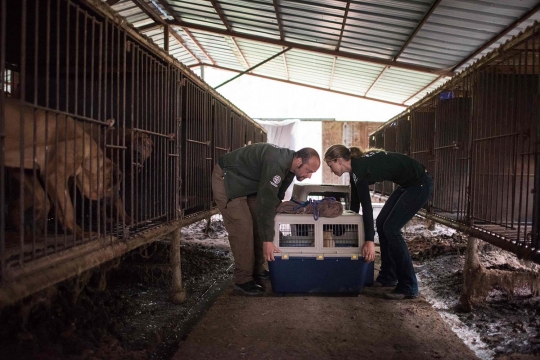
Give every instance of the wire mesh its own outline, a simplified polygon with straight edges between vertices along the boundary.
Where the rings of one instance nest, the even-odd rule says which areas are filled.
[[[279,224],[279,246],[284,247],[315,247],[315,224]]]

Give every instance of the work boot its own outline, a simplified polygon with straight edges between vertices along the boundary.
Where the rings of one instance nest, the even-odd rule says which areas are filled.
[[[263,270],[261,273],[254,275],[255,278],[259,280],[270,280],[270,272],[267,270]]]
[[[252,280],[242,284],[235,284],[235,288],[240,291],[246,295],[252,296],[261,295],[264,293],[264,289],[259,285],[255,283],[256,282]]]
[[[396,300],[413,299],[418,298],[419,295],[418,294],[414,295],[407,295],[395,290],[394,290],[391,292],[384,293],[384,297],[387,299],[392,300]]]
[[[390,287],[394,288],[397,284],[397,282],[393,283],[383,283],[376,281],[375,281],[372,286],[375,287],[379,288],[382,287],[386,287],[390,288]]]

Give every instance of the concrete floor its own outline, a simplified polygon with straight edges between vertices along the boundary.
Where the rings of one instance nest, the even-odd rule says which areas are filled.
[[[297,295],[276,296],[272,293],[269,280],[266,285],[266,294],[261,297],[246,297],[234,290],[232,285],[224,291],[188,336],[181,343],[173,359],[326,359],[330,358],[349,359],[453,359],[460,360],[477,358],[473,352],[464,344],[431,306],[421,296],[417,299],[396,301],[383,299],[383,294],[390,289],[376,288],[365,288],[361,295],[345,296]]]

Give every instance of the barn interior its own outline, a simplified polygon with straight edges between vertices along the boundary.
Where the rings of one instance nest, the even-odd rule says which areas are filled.
[[[359,351],[374,358],[496,358],[529,359],[540,355],[540,308],[538,266],[540,259],[540,127],[538,96],[540,69],[539,0],[515,2],[456,0],[375,1],[345,0],[185,0],[0,0],[0,321],[0,358],[251,358],[356,357]],[[313,145],[324,150],[334,143],[374,147],[407,155],[421,162],[435,179],[435,194],[405,231],[425,296],[410,303],[385,303],[375,288],[357,296],[275,296],[268,285],[264,297],[245,299],[231,289],[232,260],[225,230],[212,196],[210,180],[217,157],[253,143],[272,142],[264,120],[257,121],[228,99],[226,90],[239,76],[260,78],[398,108],[395,116],[382,122],[320,120],[322,137],[313,137]],[[397,186],[389,181],[372,186],[372,201],[383,203]],[[229,82],[208,85],[204,69],[224,70],[232,74]],[[326,167],[322,170],[322,183],[343,185]],[[448,302],[442,309],[440,296]]]

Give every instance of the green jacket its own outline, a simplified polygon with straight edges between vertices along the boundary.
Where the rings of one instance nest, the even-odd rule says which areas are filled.
[[[274,237],[274,220],[276,212],[276,208],[284,198],[285,192],[294,179],[294,174],[290,172],[293,159],[294,151],[264,143],[257,143],[233,151],[218,158],[218,163],[223,170],[225,187],[229,199],[256,194],[256,212],[259,234],[263,242],[272,242]]]

